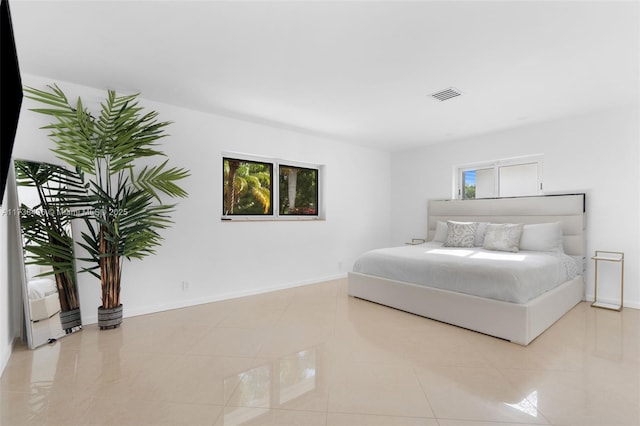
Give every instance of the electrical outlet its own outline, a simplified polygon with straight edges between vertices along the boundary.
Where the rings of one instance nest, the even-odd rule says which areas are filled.
[[[187,291],[189,288],[189,282],[187,281],[182,281],[182,289],[183,291]]]

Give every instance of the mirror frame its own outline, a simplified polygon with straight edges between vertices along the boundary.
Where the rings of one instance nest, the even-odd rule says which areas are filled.
[[[81,330],[83,328],[80,315],[80,302],[77,275],[77,271],[74,258],[74,271],[77,302],[78,302],[78,320],[73,322],[72,326],[66,329],[60,325],[61,332],[51,336],[45,341],[40,340],[36,342],[33,327],[32,313],[29,293],[27,267],[28,256],[25,252],[24,237],[22,222],[22,206],[20,198],[18,180],[15,161],[20,161],[43,164],[46,162],[21,159],[12,159],[10,170],[10,184],[14,186],[15,190],[15,197],[14,204],[16,207],[15,221],[16,233],[19,245],[16,249],[18,253],[16,258],[21,266],[21,273],[20,273],[23,303],[24,317],[24,322],[28,347],[34,349]],[[57,298],[56,302],[60,303],[60,295],[58,285],[55,284]],[[57,316],[60,321],[63,313],[60,307],[54,316]],[[64,167],[50,163],[46,163],[58,167]],[[52,276],[55,283],[55,278],[52,274]]]

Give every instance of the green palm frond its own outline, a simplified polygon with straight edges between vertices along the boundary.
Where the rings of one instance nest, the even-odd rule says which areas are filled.
[[[95,174],[95,166],[93,160],[95,153],[95,145],[92,140],[93,118],[83,106],[79,98],[75,108],[69,103],[65,95],[57,85],[47,87],[51,90],[48,92],[28,87],[24,89],[26,98],[50,105],[56,108],[36,109],[31,110],[35,112],[53,117],[56,121],[42,128],[50,131],[49,136],[56,146],[53,151],[58,157],[75,168],[79,168],[91,174]]]
[[[190,175],[188,171],[174,167],[164,170],[169,161],[167,160],[160,165],[152,167],[144,167],[135,178],[132,171],[131,179],[136,187],[145,191],[153,195],[156,199],[160,200],[157,190],[171,197],[179,197],[184,198],[188,194],[174,182],[184,179]]]
[[[254,196],[260,203],[263,207],[265,214],[269,212],[270,204],[270,189],[263,187],[253,187],[252,192]]]

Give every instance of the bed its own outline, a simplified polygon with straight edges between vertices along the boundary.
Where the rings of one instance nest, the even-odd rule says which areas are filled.
[[[476,331],[526,346],[584,298],[585,220],[585,194],[570,194],[565,195],[469,200],[430,200],[428,206],[428,229],[426,243],[370,251],[357,260],[348,278],[348,295]],[[511,225],[492,225],[497,224],[522,224],[520,229],[526,228],[529,242],[538,229],[547,229],[552,223],[559,231],[559,250],[537,253],[538,247],[524,246],[516,252],[486,249],[477,246],[478,234],[472,247],[442,247],[442,223],[491,224],[492,230]],[[422,269],[421,260],[427,254],[440,269]],[[487,272],[491,262],[497,263],[503,277],[497,278]],[[534,258],[532,270],[520,266]],[[522,291],[511,291],[518,283]],[[535,281],[532,277],[537,275],[543,279]],[[523,230],[521,241],[524,245],[525,234]],[[456,267],[459,261],[466,262]],[[503,283],[502,279],[513,280]]]

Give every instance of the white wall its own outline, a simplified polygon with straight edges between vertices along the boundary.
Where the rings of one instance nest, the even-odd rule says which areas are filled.
[[[0,212],[0,319],[0,372],[2,372],[8,361],[16,338],[21,337],[22,333],[23,321],[21,277],[24,271],[19,263],[19,253],[12,249],[18,244],[19,239],[18,224],[18,219],[13,212],[18,207],[15,188],[13,184],[13,174],[11,170]]]
[[[638,195],[640,122],[637,109],[629,108],[609,111],[527,126],[461,140],[451,143],[433,145],[392,154],[392,179],[391,190],[393,244],[398,244],[412,237],[426,236],[427,222],[427,200],[433,198],[452,198],[453,169],[456,165],[544,153],[543,177],[545,193],[587,192],[587,255],[592,256],[595,249],[625,251],[625,305],[640,308],[640,276],[638,262],[640,258],[639,231],[639,199]],[[614,284],[600,276],[599,293],[606,299],[614,299],[617,295]],[[593,295],[593,262],[589,261],[586,279],[588,299]]]
[[[125,316],[140,314],[292,286],[345,276],[357,256],[368,249],[389,245],[390,239],[390,154],[383,152],[286,130],[143,100],[143,105],[160,113],[160,119],[175,122],[167,129],[171,136],[163,140],[163,148],[173,165],[190,168],[192,175],[184,184],[190,198],[180,200],[173,227],[164,233],[166,240],[155,256],[124,264],[122,297]],[[326,221],[267,222],[222,222],[222,154],[223,150],[325,165],[324,188]],[[13,157],[60,163],[49,150],[52,146],[44,130],[37,130],[49,120],[23,108]],[[82,274],[79,280],[82,316],[85,323],[95,322],[100,301],[99,283],[87,274]],[[80,94],[86,103],[100,101],[105,92],[59,82],[71,100]],[[41,88],[52,82],[31,76],[23,76],[25,85]],[[183,291],[181,281],[189,282],[189,290]],[[27,108],[35,106],[30,100],[24,100]]]
[[[0,269],[0,372],[3,371],[6,364],[9,358],[11,350],[11,345],[13,338],[9,325],[9,316],[12,311],[8,295],[10,286],[9,281],[8,267],[4,267]],[[2,213],[0,216],[0,260],[3,266],[8,266],[8,240],[7,236],[8,224],[8,216],[5,212],[6,206],[6,191],[2,203]]]

